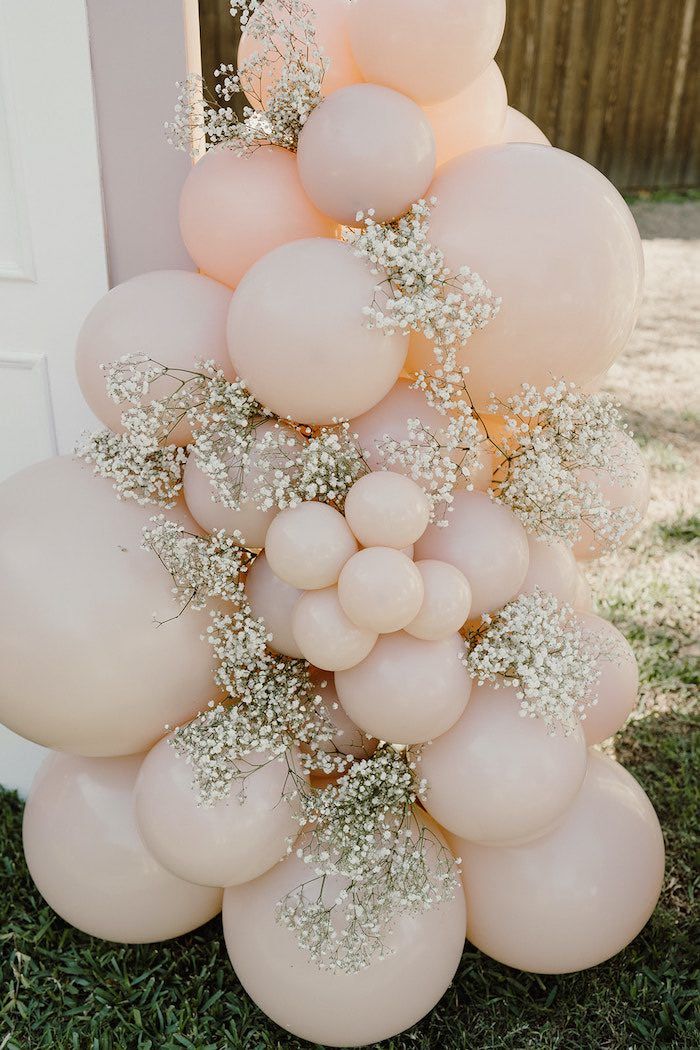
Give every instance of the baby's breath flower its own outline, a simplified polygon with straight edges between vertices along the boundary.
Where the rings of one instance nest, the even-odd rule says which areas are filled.
[[[274,506],[284,509],[306,501],[329,502],[341,510],[347,493],[357,479],[369,470],[361,448],[351,433],[349,423],[343,422],[331,427],[322,427],[304,441],[295,440],[282,428],[267,432],[257,444],[256,453],[260,475],[256,485],[258,506],[264,510]]]

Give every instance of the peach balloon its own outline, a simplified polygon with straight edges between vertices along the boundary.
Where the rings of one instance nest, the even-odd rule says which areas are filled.
[[[471,606],[471,590],[468,582],[461,571],[450,563],[434,560],[423,560],[417,562],[415,566],[423,580],[424,597],[418,613],[405,629],[407,633],[417,638],[432,641],[438,641],[458,632],[468,619]]]
[[[577,565],[570,548],[558,539],[548,543],[533,536],[528,536],[529,561],[526,577],[520,589],[521,594],[533,594],[536,588],[554,595],[560,604],[573,605],[576,596],[579,580],[579,573]]]
[[[49,747],[89,755],[123,755],[145,750],[162,736],[166,726],[188,720],[215,695],[211,649],[200,640],[208,623],[207,613],[189,611],[179,617],[171,592],[172,580],[155,555],[142,549],[143,531],[154,509],[117,499],[109,482],[95,478],[87,465],[65,456],[33,465],[0,484],[0,594],[0,721],[20,735]],[[197,533],[197,526],[180,505],[168,515],[181,521],[189,531]],[[156,627],[154,613],[166,622]]]
[[[324,712],[336,731],[331,740],[320,746],[328,753],[338,752],[360,759],[371,756],[376,749],[378,741],[364,733],[351,720],[340,705],[332,673],[313,669],[311,676],[318,694],[322,698]],[[302,745],[302,751],[307,749]]]
[[[147,849],[163,867],[181,879],[204,886],[223,886],[236,885],[258,877],[287,855],[288,842],[297,838],[300,827],[297,818],[300,811],[295,777],[302,777],[297,756],[274,756],[265,752],[253,752],[235,763],[246,781],[232,781],[228,797],[210,806],[203,806],[193,781],[192,766],[173,749],[170,737],[165,737],[147,754],[141,766],[134,790],[135,817],[139,832]]]
[[[405,475],[388,471],[377,471],[363,476],[352,486],[347,495],[345,505],[345,516],[350,529],[363,546],[383,546],[401,549],[415,543],[425,531],[430,518],[430,503],[421,487]]]
[[[303,592],[287,583],[273,573],[264,552],[261,552],[248,571],[245,583],[245,593],[255,618],[263,619],[271,637],[267,644],[272,650],[288,657],[299,658],[303,655],[296,642],[292,630],[292,616],[294,608]]]
[[[501,142],[507,107],[507,90],[502,74],[495,62],[490,62],[484,71],[458,94],[424,109],[435,137],[436,153],[436,164],[440,166],[455,157],[475,149]]]
[[[222,890],[196,885],[173,876],[152,857],[141,841],[134,818],[132,792],[141,761],[141,756],[101,759],[52,754],[46,758],[35,779],[25,807],[23,825],[24,853],[31,877],[48,904],[62,919],[89,935],[123,943],[150,943],[169,939],[191,931],[214,917],[221,910]]]
[[[447,265],[455,271],[466,264],[478,273],[502,300],[500,312],[485,328],[476,331],[457,355],[460,364],[469,365],[468,388],[478,407],[490,402],[492,392],[503,399],[518,391],[525,381],[540,387],[549,385],[553,374],[583,385],[603,373],[622,350],[634,326],[641,304],[643,269],[641,242],[634,220],[622,197],[605,177],[581,159],[557,149],[519,143],[488,147],[456,158],[439,170],[429,192],[438,198],[430,222],[430,240],[443,251]],[[421,334],[413,334],[406,367],[411,371],[434,367],[432,346]]]
[[[343,610],[351,621],[357,626],[366,628],[377,633],[387,633],[401,630],[414,619],[422,605],[424,590],[421,574],[410,558],[398,550],[386,547],[371,547],[355,554],[343,567],[338,582],[338,599]]]
[[[348,9],[348,28],[353,54],[366,80],[390,86],[425,105],[453,97],[481,74],[496,54],[504,30],[506,9],[505,0],[431,0],[428,12],[424,0],[357,0]]]
[[[319,669],[337,672],[360,663],[370,653],[377,639],[377,633],[357,626],[350,621],[340,605],[335,586],[320,590],[305,593],[295,607],[292,619],[294,637],[305,658]]]
[[[334,679],[342,706],[351,719],[363,730],[379,739],[402,744],[423,743],[447,731],[461,716],[469,700],[471,680],[460,658],[463,652],[462,638],[456,634],[439,641],[427,641],[400,632],[381,636],[367,658],[348,670],[339,671]]]
[[[501,141],[506,143],[519,142],[544,145],[551,145],[550,141],[537,125],[528,117],[513,107],[508,106],[504,123],[501,130]]]
[[[637,512],[640,519],[644,516],[650,499],[650,483],[648,470],[640,448],[631,436],[621,430],[616,432],[610,453],[613,468],[600,470],[583,470],[579,472],[580,479],[594,484],[609,507],[616,510],[629,508]],[[589,524],[583,523],[581,536],[574,546],[574,555],[580,560],[589,560],[599,557],[611,548],[604,536],[596,535]],[[627,532],[628,536],[636,526],[634,525]]]
[[[124,355],[143,354],[173,369],[195,370],[198,360],[212,360],[229,378],[233,378],[233,370],[227,353],[226,336],[227,315],[231,300],[231,289],[207,277],[186,271],[164,270],[141,274],[113,288],[92,308],[79,333],[76,350],[77,377],[85,400],[101,422],[114,431],[122,432],[121,415],[128,406],[115,403],[108,397],[102,365],[118,361]],[[154,381],[142,402],[164,398],[177,389],[178,383],[166,376]],[[189,424],[183,419],[168,439],[173,443],[185,445],[193,440]]]
[[[460,569],[468,581],[472,592],[471,618],[502,607],[517,594],[526,577],[529,561],[529,552],[527,536],[521,524],[508,508],[491,500],[488,495],[479,492],[459,493],[455,494],[446,529],[431,524],[416,545],[415,554],[417,560],[434,559],[448,562]]]
[[[380,330],[367,328],[363,311],[373,300],[378,279],[348,245],[330,239],[320,238],[289,243],[268,254],[250,269],[233,295],[228,321],[229,352],[235,368],[256,398],[280,416],[311,424],[330,423],[336,418],[352,418],[368,410],[388,393],[401,372],[409,341],[404,334],[387,335]]]
[[[256,881],[226,890],[224,898],[224,933],[230,960],[246,992],[270,1018],[297,1036],[325,1046],[365,1046],[395,1035],[416,1023],[436,1004],[448,987],[461,959],[466,923],[464,899],[459,890],[452,900],[441,902],[427,910],[403,913],[382,936],[390,953],[353,974],[322,971],[298,945],[293,931],[279,925],[275,920],[276,903],[314,877],[302,859],[292,855]],[[336,878],[327,878],[322,889],[322,899],[331,906],[343,884]],[[437,862],[438,850],[433,849],[427,863]],[[320,888],[315,880],[309,891],[317,896]]]
[[[285,243],[304,238],[332,235],[333,224],[315,208],[302,189],[293,154],[280,146],[262,145],[241,157],[231,148],[221,147],[207,151],[191,170],[183,186],[180,201],[180,229],[188,252],[202,272],[234,289],[249,268],[264,255]]]
[[[322,589],[335,584],[345,563],[356,553],[358,546],[342,514],[327,504],[316,502],[305,502],[279,513],[268,530],[266,545],[266,555],[269,566],[275,575],[293,587],[305,590]]]
[[[585,636],[594,636],[605,641],[611,650],[611,659],[601,658],[598,664],[601,674],[592,692],[597,698],[597,702],[586,709],[586,717],[582,724],[589,745],[599,743],[615,734],[624,724],[637,705],[639,678],[637,663],[633,650],[621,632],[608,621],[592,613],[578,612],[577,618]]]
[[[581,788],[587,768],[586,742],[580,726],[570,735],[550,735],[542,720],[521,717],[520,704],[512,688],[483,685],[473,689],[466,709],[455,726],[423,749],[417,773],[429,783],[423,804],[432,817],[451,833],[467,840],[493,845],[511,844],[542,834],[561,818]]]
[[[592,749],[584,784],[560,825],[545,836],[522,846],[493,848],[450,837],[451,844],[462,858],[468,917],[467,937],[475,946],[498,961],[521,970],[539,973],[570,973],[598,965],[621,951],[642,929],[653,912],[661,890],[664,871],[664,843],[658,819],[649,800],[635,779],[621,766]]]
[[[335,92],[311,113],[300,134],[297,157],[301,182],[308,196],[319,209],[339,222],[351,225],[356,224],[357,213],[373,210],[378,221],[388,221],[406,212],[413,202],[424,195],[435,171],[435,142],[429,121],[416,103],[396,91],[373,84],[357,84]]]

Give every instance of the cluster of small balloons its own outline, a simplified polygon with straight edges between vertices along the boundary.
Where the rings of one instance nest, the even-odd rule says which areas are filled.
[[[142,275],[112,290],[92,311],[79,336],[76,367],[85,398],[105,426],[121,431],[120,407],[107,398],[101,366],[139,350],[177,370],[209,359],[279,416],[314,426],[349,417],[373,471],[351,487],[343,512],[313,500],[283,511],[258,509],[245,484],[240,510],[213,503],[210,481],[189,458],[183,494],[170,514],[194,534],[237,529],[258,554],[245,583],[250,607],[267,624],[272,651],[309,661],[338,734],[332,744],[350,755],[370,755],[377,739],[424,747],[418,769],[428,782],[424,806],[463,861],[464,896],[399,920],[388,935],[393,953],[356,974],[322,973],[303,955],[290,931],[275,924],[275,903],[304,880],[302,861],[285,851],[297,827],[293,803],[282,795],[287,763],[251,754],[245,796],[198,807],[189,768],[172,747],[164,728],[185,723],[213,699],[205,612],[169,618],[170,579],[140,540],[153,509],[114,499],[110,485],[67,456],[31,467],[0,486],[0,519],[5,540],[0,557],[0,718],[10,728],[53,749],[26,804],[24,831],[26,858],[36,884],[57,913],[89,934],[126,942],[158,941],[195,928],[222,909],[227,946],[237,974],[258,1005],[292,1032],[327,1045],[360,1045],[393,1035],[421,1018],[445,992],[458,964],[465,936],[500,962],[541,973],[567,972],[600,963],[629,943],[651,915],[663,877],[663,841],[653,808],[631,775],[591,747],[618,730],[634,706],[638,676],[633,658],[602,666],[598,703],[576,733],[551,737],[540,721],[521,718],[513,690],[474,687],[459,659],[462,626],[539,587],[574,605],[585,630],[621,635],[593,613],[575,557],[602,553],[587,535],[578,550],[535,542],[509,510],[488,498],[494,463],[486,450],[472,491],[457,491],[447,529],[432,523],[423,488],[399,471],[381,472],[376,443],[387,435],[401,442],[416,417],[438,434],[442,420],[405,376],[428,363],[432,350],[421,334],[385,334],[364,324],[378,277],[336,237],[337,228],[371,206],[378,220],[399,216],[421,195],[436,196],[430,235],[454,270],[468,263],[504,300],[500,314],[459,352],[477,405],[559,374],[582,385],[599,379],[620,351],[635,323],[642,287],[641,246],[626,204],[605,178],[579,159],[555,149],[525,117],[507,108],[505,86],[493,59],[503,30],[504,0],[309,0],[330,65],[323,100],[301,132],[298,154],[265,145],[246,156],[212,149],[194,167],[182,191],[180,229],[199,273],[164,271]],[[644,507],[648,493],[636,446],[622,436],[628,474],[594,476],[613,505]],[[167,396],[172,380],[161,376],[143,399]],[[185,447],[194,436],[183,419],[172,438]],[[154,610],[167,622],[153,629]]]

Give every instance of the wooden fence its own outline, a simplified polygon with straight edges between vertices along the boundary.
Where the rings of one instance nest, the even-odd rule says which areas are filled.
[[[700,0],[509,0],[506,30],[497,60],[505,76],[511,104],[531,117],[557,145],[583,157],[605,173],[620,189],[700,187]],[[203,64],[205,74],[222,60],[232,61],[236,51],[237,29],[229,14],[229,0],[200,0]]]

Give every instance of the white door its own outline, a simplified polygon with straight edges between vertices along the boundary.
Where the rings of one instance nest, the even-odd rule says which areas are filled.
[[[74,374],[73,358],[76,335],[87,312],[108,288],[100,177],[85,0],[0,0],[0,480],[29,464],[57,453],[69,453],[81,431],[95,423],[82,399]],[[0,727],[0,782],[26,792],[43,750]]]

